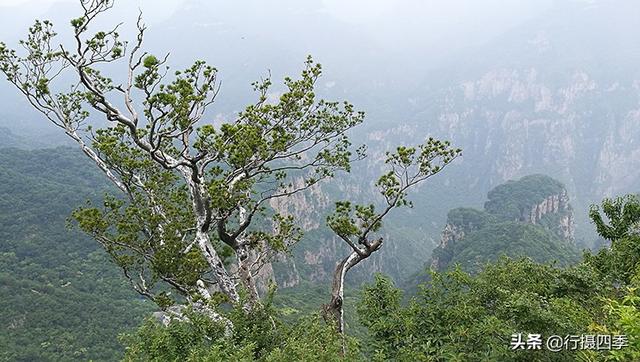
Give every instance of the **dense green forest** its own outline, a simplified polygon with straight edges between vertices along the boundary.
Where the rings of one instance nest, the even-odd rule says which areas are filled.
[[[636,361],[640,356],[640,298],[637,293],[640,279],[640,240],[635,228],[640,220],[640,201],[634,197],[603,201],[603,211],[611,220],[610,226],[593,217],[602,236],[610,232],[612,247],[593,254],[587,251],[582,260],[574,265],[565,267],[537,263],[529,258],[512,259],[504,257],[485,265],[478,273],[470,274],[458,268],[432,273],[432,278],[420,287],[419,293],[407,300],[389,277],[378,275],[356,298],[358,321],[367,331],[360,339],[346,338],[346,350],[341,351],[334,334],[324,328],[323,322],[312,317],[286,323],[273,334],[271,326],[231,313],[241,330],[239,338],[221,338],[212,341],[205,336],[219,336],[205,320],[177,323],[164,328],[148,321],[129,341],[128,359],[139,360],[185,359],[194,361],[226,359],[248,361],[326,360],[471,361]],[[601,348],[567,347],[554,351],[543,348],[539,350],[515,349],[509,346],[516,333],[539,334],[546,337],[557,335],[563,338],[601,335],[624,336],[624,343]],[[268,306],[255,314],[254,318],[263,321],[268,314],[280,320],[283,311]]]
[[[117,339],[118,334],[137,325],[152,308],[134,293],[97,243],[79,232],[68,229],[66,225],[71,211],[90,198],[99,198],[107,188],[102,175],[90,167],[84,156],[75,149],[59,148],[33,151],[10,149],[0,149],[0,288],[0,347],[0,361],[116,360],[122,356],[123,350]]]

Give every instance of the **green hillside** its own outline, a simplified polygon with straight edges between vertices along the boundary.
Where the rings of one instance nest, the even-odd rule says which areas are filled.
[[[100,196],[106,185],[101,176],[89,166],[83,154],[77,149],[59,148],[51,150],[25,151],[14,149],[0,149],[0,309],[0,361],[17,361],[118,360],[123,350],[117,338],[118,334],[139,324],[144,314],[151,306],[140,300],[125,282],[118,269],[109,262],[106,255],[95,242],[76,231],[65,228],[66,220],[72,210],[89,198]]]
[[[561,265],[571,264],[579,260],[579,254],[573,246],[557,238],[540,226],[514,222],[501,222],[492,224],[468,235],[461,242],[456,244],[450,264],[459,264],[470,270],[479,270],[484,263],[496,261],[501,255],[512,257],[527,256],[539,263],[557,262]]]
[[[537,174],[526,176],[516,181],[511,180],[492,189],[487,196],[488,200],[485,204],[484,207],[487,212],[500,218],[508,220],[515,220],[519,218],[523,209],[539,203],[549,196],[560,194],[564,189],[564,185],[556,180],[544,175]]]

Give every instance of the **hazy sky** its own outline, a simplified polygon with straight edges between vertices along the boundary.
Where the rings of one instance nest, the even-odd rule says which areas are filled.
[[[354,24],[367,25],[383,22],[393,21],[397,27],[403,27],[418,24],[427,28],[463,22],[483,22],[488,24],[507,21],[511,18],[517,20],[528,13],[534,13],[540,9],[544,9],[553,0],[389,0],[310,0],[293,6],[316,6],[340,20]],[[115,2],[118,7],[125,3],[129,6],[140,6],[151,20],[169,15],[181,6],[186,0],[128,0]],[[36,13],[44,11],[51,5],[65,2],[77,3],[77,0],[0,0],[0,7],[15,6],[21,10],[29,8],[30,12]],[[276,0],[263,2],[277,7],[285,3],[293,4],[296,2]],[[246,1],[238,1],[234,3],[241,8],[246,5]],[[220,2],[215,0],[210,3]]]
[[[216,8],[237,8],[236,18],[241,17],[246,9],[249,13],[253,8],[276,10],[291,8],[300,9],[304,12],[322,12],[334,19],[360,28],[372,36],[385,41],[392,39],[396,42],[404,42],[409,44],[416,41],[427,43],[435,39],[454,37],[483,39],[483,37],[504,31],[545,11],[554,3],[569,2],[593,2],[597,0],[302,0],[203,0],[116,0],[116,7],[122,9],[142,9],[148,24],[163,21],[189,2],[198,2],[210,8],[215,17]],[[19,13],[26,18],[45,14],[54,4],[69,3],[76,3],[80,0],[0,0],[0,21],[0,38],[16,29],[5,24],[13,21],[14,13]],[[277,18],[281,11],[270,11],[268,18],[262,20],[285,22],[290,21],[285,17]],[[232,23],[240,19],[229,18],[224,20]]]
[[[115,0],[116,8],[108,14],[112,21],[124,21],[125,28],[134,24],[137,10],[142,9],[146,23],[150,25],[161,24],[162,29],[151,29],[152,33],[171,31],[186,32],[185,27],[173,26],[178,22],[189,23],[191,17],[197,17],[196,22],[208,22],[212,24],[222,24],[226,30],[239,29],[285,46],[294,47],[298,44],[318,44],[323,35],[345,30],[359,34],[356,45],[365,42],[387,54],[396,54],[401,57],[405,51],[431,56],[482,43],[544,12],[556,1],[574,1],[567,0],[322,0]],[[0,39],[9,42],[15,41],[19,35],[16,29],[25,29],[37,17],[47,17],[59,25],[79,13],[74,8],[79,0],[0,0]],[[187,4],[197,4],[198,12],[189,14]],[[217,32],[217,40],[226,35]],[[308,24],[314,28],[300,29]],[[65,30],[57,26],[57,31]],[[210,33],[215,29],[207,28]],[[205,15],[201,9],[207,9]],[[180,13],[176,18],[171,16]],[[339,42],[345,39],[334,39]]]
[[[248,23],[260,31],[265,38],[274,38],[278,28],[286,27],[288,23],[295,22],[298,13],[303,23],[333,20],[359,32],[371,42],[384,49],[388,53],[418,48],[436,54],[462,47],[481,44],[496,35],[544,12],[556,1],[573,1],[568,0],[329,0],[137,0],[116,0],[116,7],[121,10],[112,12],[119,21],[131,23],[137,8],[142,9],[146,23],[150,25],[163,22],[191,1],[211,9],[210,21],[222,21],[229,27],[242,28]],[[77,4],[78,0],[0,0],[0,7],[12,6],[0,12],[0,40],[14,40],[15,28],[25,28],[36,17],[42,16],[50,11],[53,4],[68,3]],[[335,26],[335,24],[318,25],[318,29]],[[310,44],[315,43],[315,37],[307,40]],[[322,15],[319,21],[317,15]]]
[[[133,8],[140,8],[144,9],[146,17],[148,21],[160,21],[171,15],[175,10],[181,6],[183,0],[120,0],[116,2],[116,6],[121,7],[124,5]],[[17,9],[17,11],[28,13],[33,16],[37,16],[46,12],[54,5],[65,4],[78,4],[80,0],[0,0],[0,7],[7,7]],[[11,10],[3,10],[3,12],[11,12]],[[3,18],[1,14],[0,18]]]
[[[172,66],[183,66],[195,59],[203,58],[219,67],[227,95],[232,86],[245,87],[269,71],[276,77],[297,72],[307,53],[326,66],[327,83],[337,84],[335,89],[360,88],[364,94],[372,89],[411,89],[407,84],[421,84],[429,71],[460,57],[459,53],[472,49],[480,48],[532,19],[543,19],[554,12],[549,10],[558,3],[594,0],[115,0],[115,8],[98,21],[95,28],[107,28],[119,22],[125,23],[122,29],[123,38],[130,39],[138,9],[142,10],[149,28],[145,50],[162,54],[172,52]],[[0,0],[0,39],[13,47],[35,18],[47,18],[55,23],[61,39],[70,31],[69,20],[80,13],[79,0]],[[6,85],[0,84],[0,94]]]

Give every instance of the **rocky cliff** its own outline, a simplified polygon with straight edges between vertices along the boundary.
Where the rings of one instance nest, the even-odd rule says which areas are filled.
[[[575,227],[573,211],[569,201],[568,192],[564,188],[559,194],[551,195],[538,204],[532,205],[530,209],[524,209],[519,221],[525,222],[534,225],[544,224],[544,217],[550,215],[557,215],[556,221],[556,225],[547,225],[553,232],[557,234],[563,239],[573,243],[575,242]]]

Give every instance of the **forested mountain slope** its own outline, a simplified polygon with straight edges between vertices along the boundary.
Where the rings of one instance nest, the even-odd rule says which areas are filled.
[[[405,289],[414,290],[417,284],[430,279],[425,270],[444,272],[459,266],[465,271],[473,273],[478,272],[487,263],[494,262],[503,256],[518,258],[526,257],[537,263],[548,264],[565,267],[577,263],[580,259],[580,247],[575,244],[574,211],[564,185],[551,177],[540,174],[526,176],[518,180],[512,180],[497,186],[489,192],[483,209],[460,207],[450,210],[447,215],[447,222],[442,231],[439,244],[433,251],[431,258],[425,265],[424,270],[407,279],[404,283]]]
[[[71,211],[89,198],[99,197],[107,189],[103,178],[78,149],[61,148],[32,151],[5,148],[0,150],[0,310],[0,361],[117,360],[123,350],[117,339],[118,334],[139,324],[144,314],[151,306],[139,298],[124,281],[119,269],[112,265],[96,242],[77,231],[72,231],[64,226]]]

